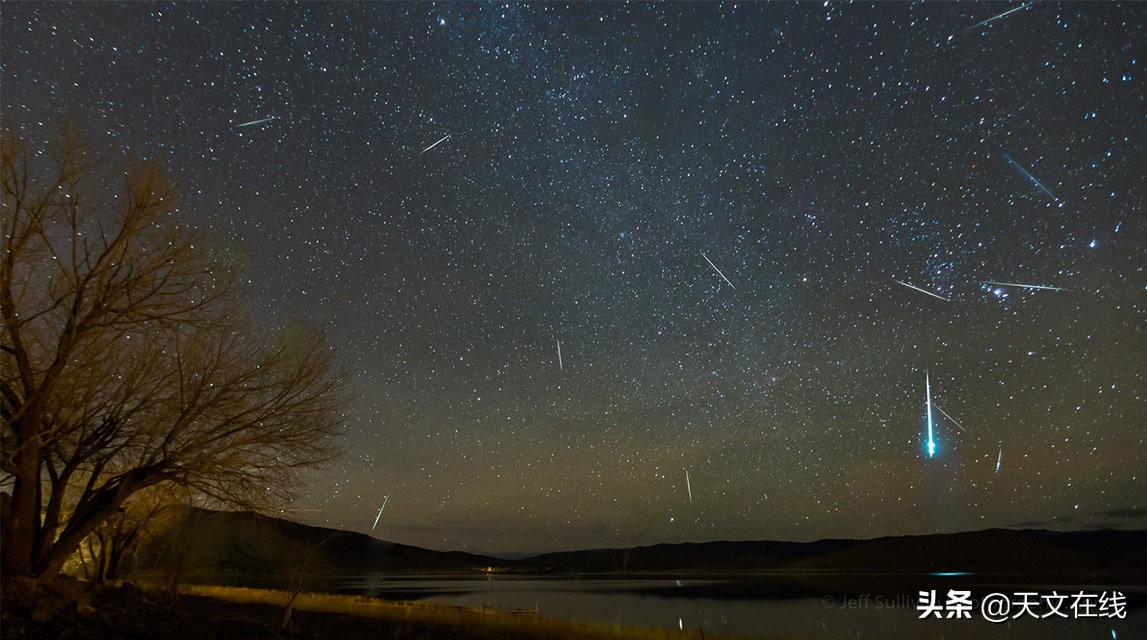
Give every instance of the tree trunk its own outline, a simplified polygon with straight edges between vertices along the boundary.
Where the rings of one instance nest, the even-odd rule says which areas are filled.
[[[3,573],[35,578],[34,567],[38,535],[41,530],[38,485],[39,481],[37,460],[40,452],[38,442],[25,441],[15,455],[17,470],[10,496],[6,494],[0,495],[0,531],[3,535],[3,543],[0,548]]]
[[[59,574],[67,560],[87,536],[103,523],[111,514],[115,513],[134,492],[170,478],[162,470],[162,464],[134,469],[120,477],[112,486],[106,485],[82,497],[72,514],[67,525],[56,540],[42,547],[32,563],[32,576],[37,579],[52,578]]]

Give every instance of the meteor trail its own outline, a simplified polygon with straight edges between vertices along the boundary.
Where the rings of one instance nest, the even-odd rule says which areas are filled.
[[[735,286],[733,284],[720,270],[702,251],[701,254],[702,256],[710,265],[724,280],[731,288],[735,290]]]
[[[995,473],[998,474],[1000,470],[1000,467],[1002,459],[1002,445],[999,450],[998,456],[997,459],[996,469]]]
[[[977,23],[967,28],[970,29],[989,23],[1006,16],[1012,13],[1023,9],[1031,4],[1030,2],[1022,4],[1018,7],[1012,9]]]
[[[423,150],[419,155],[423,154],[441,143],[447,139],[451,137],[452,134],[448,134]]]
[[[248,122],[242,124],[236,125],[236,128],[240,128],[254,125],[266,122],[275,119],[275,116],[270,116],[270,117]]]
[[[562,362],[562,358],[560,344],[560,340],[557,340],[557,353],[559,361],[559,370],[564,372],[564,367]]]
[[[967,431],[957,420],[950,415],[945,412],[939,405],[936,405],[936,409],[941,412],[944,416],[948,417],[960,430],[966,433]]]
[[[948,298],[945,298],[937,294],[932,292],[898,280],[893,281],[904,286],[939,299],[949,302],[952,301]]]
[[[927,413],[928,433],[927,448],[929,457],[933,457],[936,449],[933,434],[933,422],[932,405],[930,393],[930,383],[927,370],[926,371],[926,391]]]
[[[1026,2],[1017,7],[1004,12],[965,28],[949,36],[948,38],[949,42],[954,36],[964,32],[992,22],[1019,10],[1023,9],[1032,4],[1031,2]]]
[[[1037,178],[1023,166],[1006,153],[1001,152],[1001,155],[1019,172],[1054,201],[1058,203],[1059,199]]]
[[[685,474],[686,476],[687,488],[690,504],[692,504],[693,500],[691,489],[691,485],[688,471],[686,468]]]
[[[1016,283],[989,281],[981,281],[981,284],[1015,287],[1044,290],[1061,291],[1067,291],[1067,289],[1059,287],[1042,285],[1035,285]]]
[[[384,510],[389,498],[389,495],[384,496],[384,501],[380,509],[372,527],[372,532],[376,528],[383,511]]]

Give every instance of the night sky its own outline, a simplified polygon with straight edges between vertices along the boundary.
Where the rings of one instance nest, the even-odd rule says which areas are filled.
[[[1147,526],[1147,335],[1147,89],[1147,5],[1095,3],[667,4],[5,3],[0,7],[3,121],[37,145],[53,139],[66,119],[78,124],[94,142],[167,165],[185,192],[179,215],[247,257],[251,307],[269,327],[303,320],[324,329],[347,375],[345,457],[309,477],[286,517],[432,548],[506,553],[722,539],[862,537],[1016,526],[1070,529]],[[926,370],[934,409],[935,457],[927,456]]]

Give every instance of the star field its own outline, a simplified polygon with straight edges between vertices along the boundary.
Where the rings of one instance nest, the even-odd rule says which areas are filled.
[[[1015,3],[746,4],[84,3],[5,2],[1,12],[4,125],[44,144],[70,119],[100,144],[164,163],[183,187],[181,215],[245,257],[253,307],[269,327],[302,320],[326,331],[355,399],[345,408],[345,457],[309,475],[289,518],[366,532],[389,495],[374,536],[426,547],[499,553],[721,539],[864,537],[1023,525],[1056,528],[1143,527],[1147,478],[1145,181],[1147,9],[1142,4],[1039,2],[990,21]],[[937,455],[925,454],[925,370],[934,402],[964,427],[937,413]],[[1063,291],[992,285],[983,281],[1055,286]]]

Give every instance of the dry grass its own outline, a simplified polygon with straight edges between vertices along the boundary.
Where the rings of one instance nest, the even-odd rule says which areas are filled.
[[[424,625],[431,627],[464,630],[475,637],[607,640],[679,640],[705,638],[709,640],[732,640],[743,637],[659,628],[634,628],[598,623],[575,622],[489,608],[470,608],[428,603],[396,602],[361,596],[307,592],[298,594],[293,605],[294,610],[320,613],[345,614],[385,621],[399,626]],[[286,606],[292,594],[288,591],[204,585],[183,585],[180,590],[185,594],[215,598],[237,603]]]

